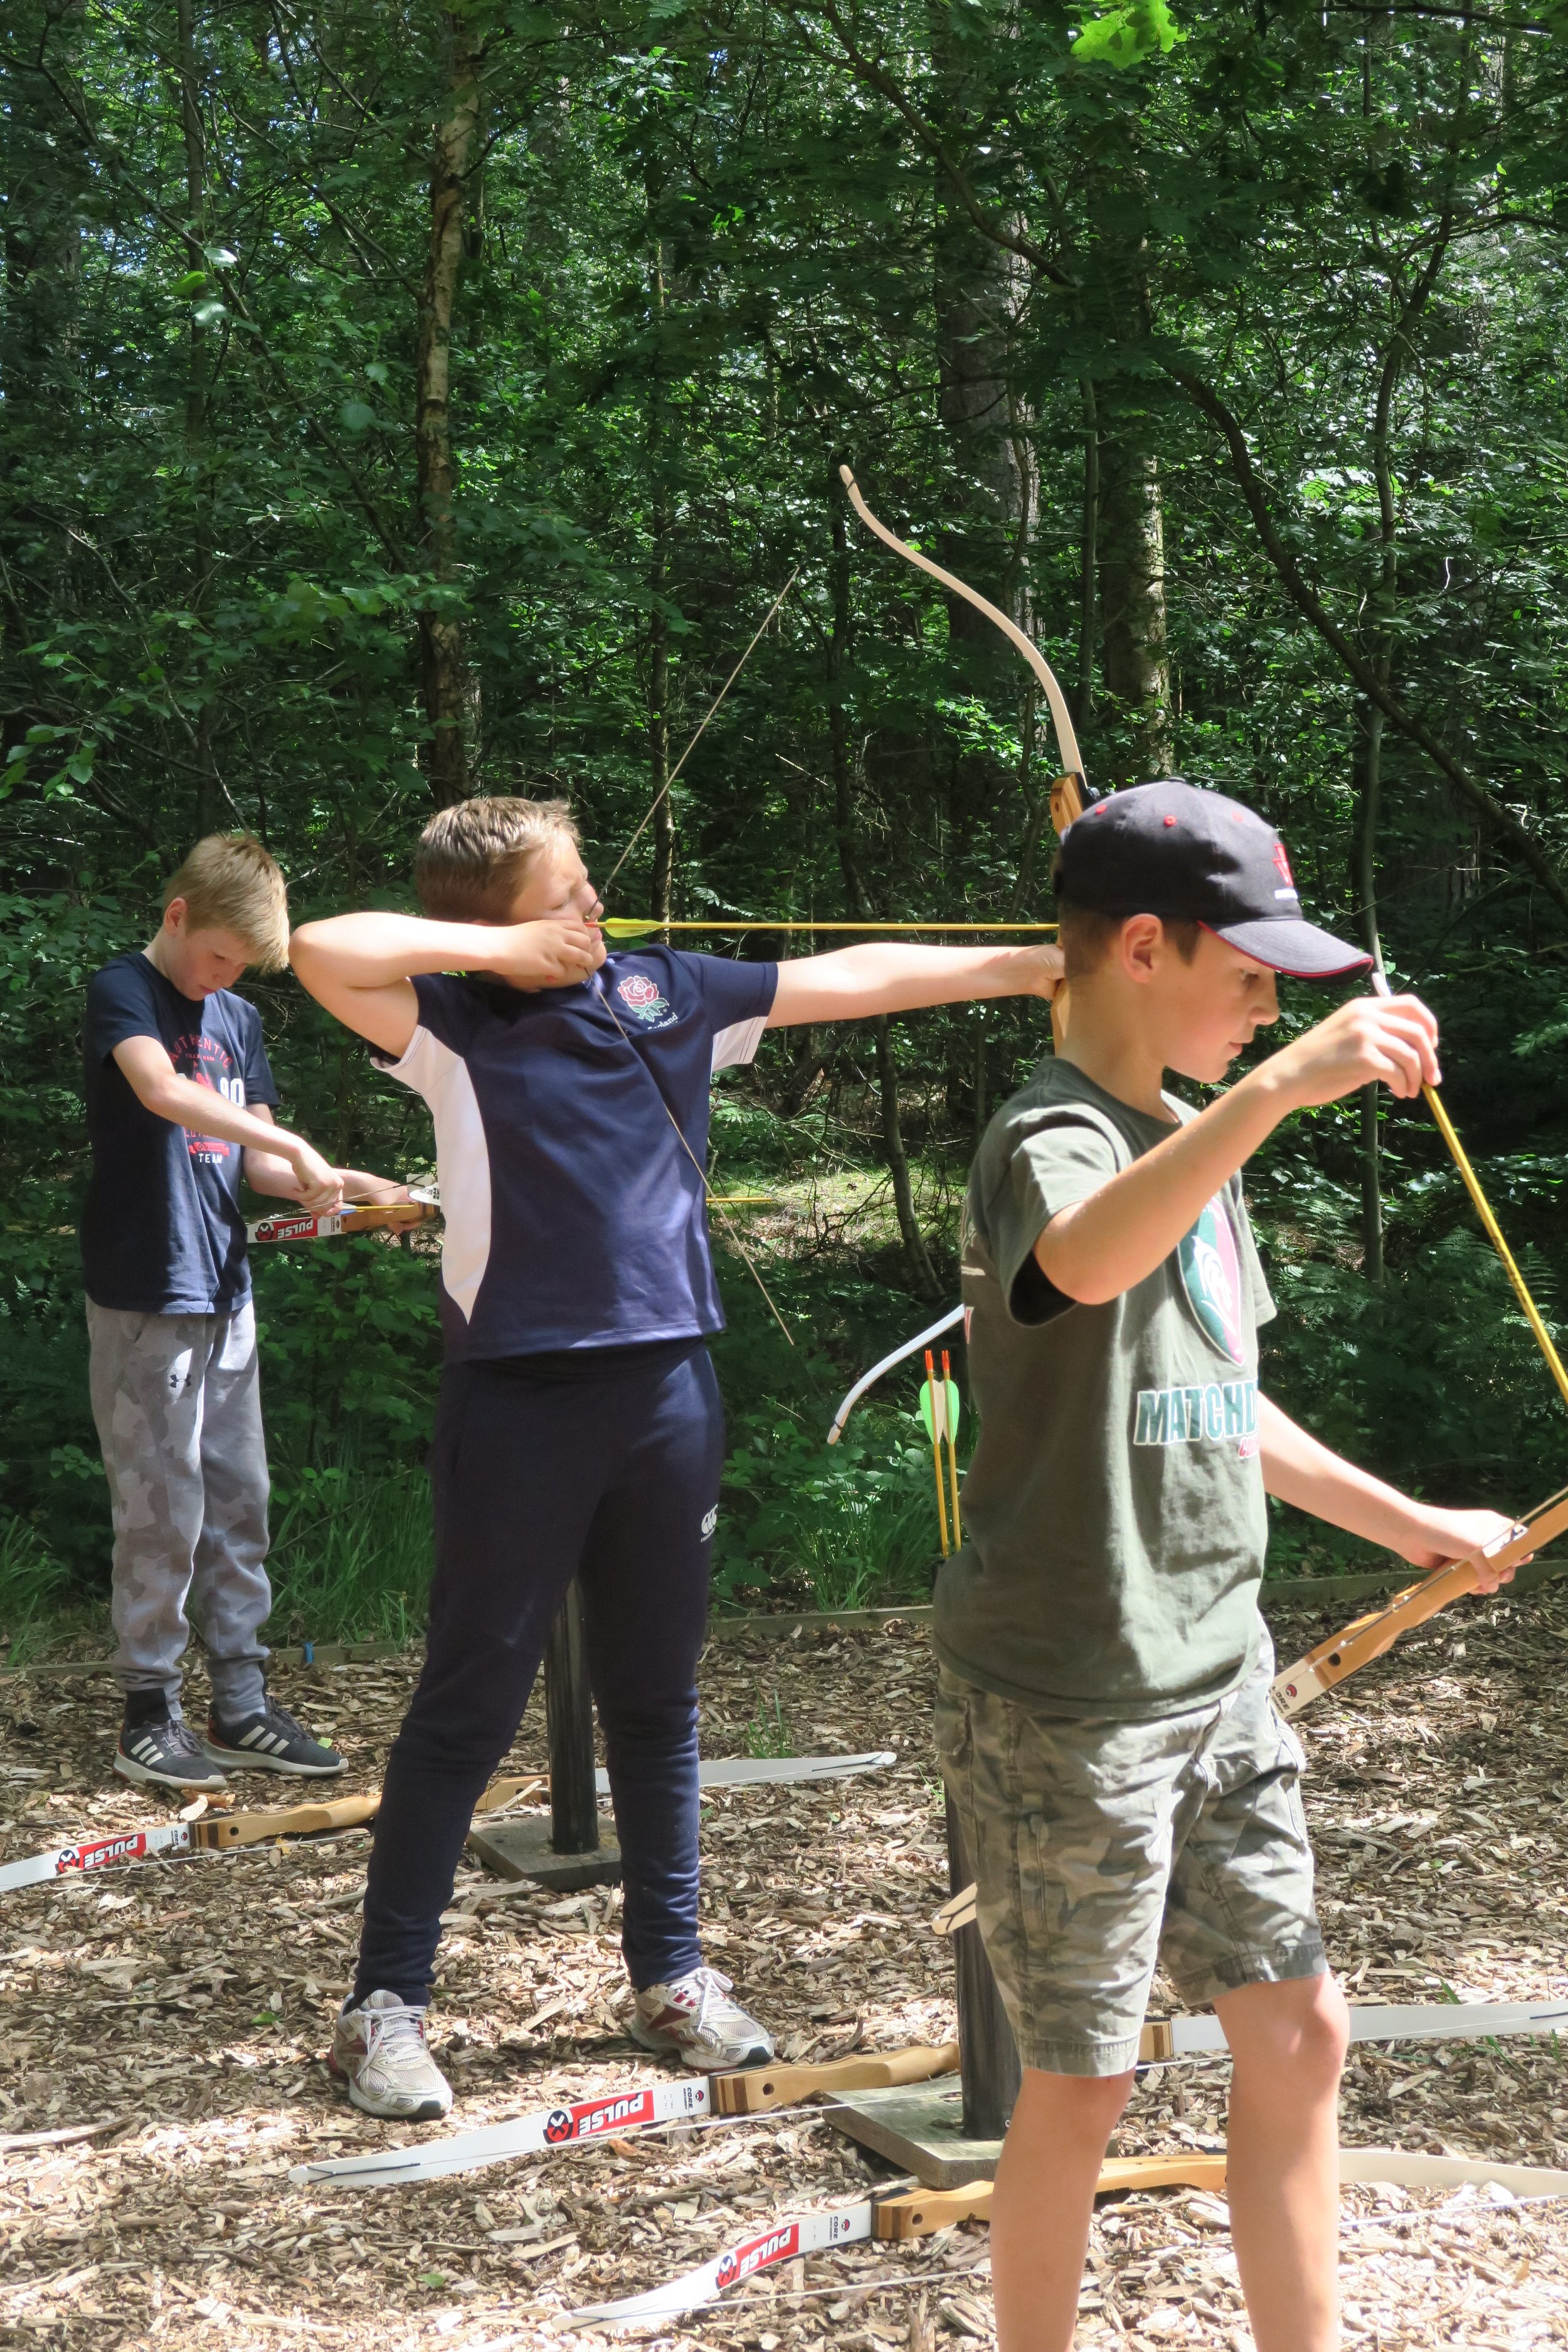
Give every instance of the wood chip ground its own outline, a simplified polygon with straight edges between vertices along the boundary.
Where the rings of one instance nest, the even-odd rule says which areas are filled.
[[[0,1896],[0,2136],[110,2124],[93,2137],[0,2150],[0,2342],[247,2352],[426,2346],[496,2352],[550,2341],[564,2310],[656,2284],[788,2210],[861,2196],[881,2169],[808,2113],[672,2132],[396,2190],[291,2189],[286,2171],[300,2159],[431,2137],[431,2126],[383,2126],[347,2108],[321,2062],[352,1964],[367,1838],[356,1832],[324,1843],[150,1864]],[[1303,1718],[1324,1923],[1334,1964],[1363,2000],[1560,1999],[1568,1993],[1568,1600],[1552,1589],[1516,1607],[1475,1606],[1436,1622]],[[900,1750],[896,1770],[837,1783],[713,1792],[704,1812],[708,1949],[795,2057],[943,2039],[952,2032],[951,1954],[926,1924],[946,1891],[938,1785],[930,1749],[932,1657],[921,1633],[716,1644],[704,1664],[704,1752]],[[458,2126],[497,2121],[645,2074],[651,2063],[623,2037],[615,1895],[556,1898],[463,1872],[447,1921],[435,2039],[458,2089]],[[1343,2197],[1345,2333],[1352,2347],[1517,2348],[1568,2342],[1568,2209],[1367,2188]],[[649,2340],[765,2352],[924,2352],[993,2340],[986,2233],[975,2225],[905,2247],[852,2247],[798,2264]],[[1517,2040],[1353,2051],[1343,2105],[1346,2140],[1568,2166],[1568,2064],[1552,2042]],[[1083,2286],[1080,2344],[1249,2346],[1221,2201],[1165,2191],[1100,2205]],[[5,1857],[169,1813],[110,1772],[117,1706],[108,1684],[0,1684],[0,1849]],[[278,1695],[353,1758],[352,1787],[373,1787],[412,1679],[413,1662],[278,1675]],[[1121,2152],[1221,2143],[1226,2066],[1185,2062],[1143,2078],[1116,2143]],[[1282,1656],[1332,1628],[1321,1618],[1277,1621]],[[519,1769],[543,1759],[537,1702],[515,1750]],[[276,1782],[249,1778],[245,1802],[288,1801]]]

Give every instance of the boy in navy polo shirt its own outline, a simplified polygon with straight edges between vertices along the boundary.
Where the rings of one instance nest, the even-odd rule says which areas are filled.
[[[604,1734],[625,1876],[623,1947],[635,1993],[630,2030],[641,2043],[704,2071],[767,2059],[773,2042],[702,1959],[698,1936],[697,1662],[703,1636],[723,1447],[721,1403],[705,1342],[723,1323],[706,1236],[704,1179],[710,1076],[752,1059],[764,1029],[1055,987],[1057,950],[866,945],[786,964],[742,963],[656,946],[608,956],[566,804],[496,798],[447,808],[425,831],[416,868],[426,919],[368,912],[305,927],[290,946],[300,981],[432,1106],[447,1225],[440,1301],[447,1349],[432,1459],[437,1557],[425,1668],[389,1760],[370,1870],[357,1983],[334,2035],[333,2063],[361,2109],[399,2118],[440,2115],[452,2100],[423,2038],[439,1926],[476,1800],[515,1735],[555,1612],[573,1575],[582,1580],[589,1670]]]
[[[321,1211],[342,1198],[398,1199],[405,1192],[370,1175],[333,1170],[306,1140],[272,1122],[277,1096],[255,1007],[231,991],[247,963],[273,970],[287,962],[288,919],[283,876],[262,845],[251,837],[211,835],[198,844],[165,888],[163,924],[146,949],[120,955],[89,982],[84,1034],[85,1097],[92,1164],[80,1234],[89,1333],[91,1397],[114,1512],[112,1610],[124,1714],[114,1769],[134,1782],[221,1790],[226,1765],[318,1778],[342,1770],[342,1759],[266,1696],[260,1630],[272,1604],[266,1568],[268,1481],[259,1406],[256,1331],[238,1192],[241,1169],[254,1190]],[[213,1704],[204,1743],[185,1725],[179,1701],[188,1595],[195,1598],[208,1655]]]

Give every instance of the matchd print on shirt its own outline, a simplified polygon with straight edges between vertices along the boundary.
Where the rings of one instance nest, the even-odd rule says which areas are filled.
[[[113,1056],[115,1047],[132,1036],[150,1036],[163,1045],[177,1072],[241,1107],[278,1102],[256,1008],[229,990],[199,1000],[187,999],[139,951],[118,957],[89,982],[84,1026],[84,1084],[93,1167],[82,1219],[81,1242],[86,1293],[100,1307],[134,1313],[230,1314],[249,1298],[250,1282],[238,1197],[243,1152],[221,1139],[185,1129],[143,1108]]]
[[[942,1568],[936,1592],[936,1646],[952,1671],[1001,1695],[1069,1715],[1142,1718],[1179,1712],[1238,1686],[1258,1654],[1257,1592],[1268,1529],[1258,1447],[1258,1327],[1274,1314],[1237,1179],[1217,1193],[1181,1245],[1131,1290],[1100,1306],[1077,1305],[1053,1289],[1037,1265],[1034,1245],[1055,1214],[1094,1192],[1194,1114],[1170,1097],[1162,1118],[1121,1104],[1067,1062],[1051,1059],[991,1122],[971,1175],[963,1255],[963,1297],[971,1310],[969,1366],[980,1431],[964,1490],[965,1546]]]
[[[1232,1366],[1245,1363],[1251,1347],[1250,1300],[1225,1193],[1210,1201],[1197,1223],[1179,1245],[1176,1257],[1183,1294],[1198,1327]],[[1257,1454],[1258,1444],[1258,1382],[1254,1376],[1157,1389],[1144,1388],[1136,1392],[1132,1440],[1134,1445],[1232,1444],[1244,1460]]]

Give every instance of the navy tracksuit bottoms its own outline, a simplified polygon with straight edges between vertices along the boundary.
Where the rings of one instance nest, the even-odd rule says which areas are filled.
[[[431,1458],[437,1548],[426,1660],[412,1702],[391,1750],[370,1864],[355,2000],[384,1988],[413,2005],[428,2001],[440,1924],[477,1800],[512,1743],[540,1664],[551,1624],[574,1573],[581,1580],[588,1668],[603,1735],[624,1871],[623,1952],[635,1988],[670,1981],[698,1966],[699,1810],[696,1668],[706,1627],[710,1559],[723,1454],[722,1405],[704,1343],[690,1340],[448,1366],[443,1378]]]

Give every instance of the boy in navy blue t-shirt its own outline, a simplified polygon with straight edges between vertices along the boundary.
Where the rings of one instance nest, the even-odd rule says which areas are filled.
[[[635,1991],[630,2030],[640,2042],[706,2072],[768,2058],[773,2042],[703,1959],[698,1937],[697,1663],[704,1633],[723,1443],[721,1403],[705,1342],[723,1323],[708,1246],[703,1172],[712,1072],[752,1060],[764,1030],[1055,987],[1057,950],[864,946],[784,964],[742,963],[653,946],[608,956],[566,804],[495,798],[443,810],[423,835],[416,871],[427,919],[366,912],[304,927],[290,947],[300,981],[433,1108],[446,1226],[440,1302],[447,1352],[432,1456],[437,1553],[426,1666],[388,1763],[370,1871],[358,1974],[334,2037],[333,2063],[361,2109],[399,2118],[443,2114],[452,2097],[424,2042],[439,1924],[477,1798],[514,1738],[555,1612],[574,1574],[581,1578],[589,1670],[602,1727],[624,1866],[624,1952]]]
[[[254,1190],[325,1210],[342,1198],[402,1198],[403,1189],[330,1166],[305,1140],[272,1123],[277,1096],[255,1007],[231,991],[247,962],[272,970],[286,962],[288,929],[284,877],[261,845],[249,837],[212,835],[198,844],[166,887],[163,925],[147,949],[120,955],[89,982],[84,1029],[84,1085],[92,1166],[80,1233],[89,1336],[91,1397],[114,1512],[112,1610],[125,1713],[114,1768],[133,1782],[222,1789],[226,1764],[315,1777],[340,1772],[343,1761],[266,1696],[260,1630],[272,1603],[266,1567],[268,1482],[259,1405],[255,1322],[238,1193],[241,1170]],[[179,1700],[188,1596],[195,1596],[208,1652],[213,1704],[204,1743],[185,1725]]]

